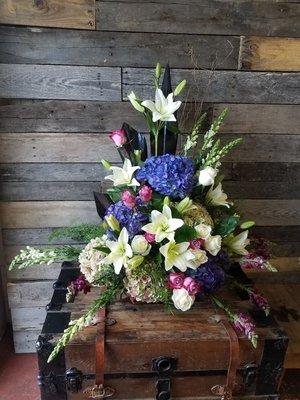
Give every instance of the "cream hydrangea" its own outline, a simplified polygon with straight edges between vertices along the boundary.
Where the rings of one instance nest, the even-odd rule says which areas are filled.
[[[104,246],[106,242],[106,237],[105,235],[100,238],[96,238],[91,240],[79,255],[80,270],[84,274],[86,278],[89,283],[93,283],[96,275],[99,271],[102,265],[102,260],[108,255],[100,250],[95,249],[95,247]]]

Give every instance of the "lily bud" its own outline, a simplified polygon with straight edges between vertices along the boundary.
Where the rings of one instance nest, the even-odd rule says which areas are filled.
[[[138,166],[139,165],[141,164],[141,152],[142,154],[141,150],[134,150],[135,159]]]
[[[170,205],[170,198],[167,196],[166,195],[163,201],[163,204],[166,205]]]
[[[137,255],[128,260],[128,266],[132,268],[136,268],[140,266],[143,262],[144,261],[144,257],[140,255]]]
[[[139,100],[137,98],[134,92],[132,91],[128,96],[128,98],[130,101],[132,105],[136,110],[140,112],[144,112],[145,110],[145,108],[141,105]]]
[[[158,79],[160,79],[161,75],[161,64],[159,63],[157,63],[155,71],[155,77]]]
[[[105,217],[106,222],[110,228],[114,231],[119,232],[120,230],[120,226],[118,221],[113,215],[109,215]]]
[[[111,165],[107,160],[103,159],[102,158],[101,162],[104,168],[108,170],[111,168]]]
[[[193,207],[193,202],[189,197],[185,197],[184,199],[179,202],[176,206],[177,211],[182,214],[183,214],[188,211],[196,207],[194,205]]]
[[[240,225],[241,229],[248,229],[254,226],[255,224],[255,222],[253,221],[246,221]]]
[[[174,96],[177,96],[185,89],[187,82],[186,80],[182,80],[176,87],[174,92]]]

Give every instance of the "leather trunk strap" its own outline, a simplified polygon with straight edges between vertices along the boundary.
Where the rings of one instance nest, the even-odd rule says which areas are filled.
[[[229,338],[230,345],[229,358],[229,362],[227,375],[226,386],[221,386],[217,385],[212,388],[212,392],[217,395],[220,395],[222,400],[231,400],[236,386],[236,379],[237,371],[239,367],[240,363],[239,350],[239,343],[237,335],[234,329],[230,323],[227,319],[223,319],[220,321],[226,330]]]
[[[95,384],[99,386],[102,385],[104,386],[104,376],[105,354],[105,327],[106,309],[104,308],[98,311],[97,320],[98,318],[97,328],[97,332],[95,344],[95,373],[96,375]]]

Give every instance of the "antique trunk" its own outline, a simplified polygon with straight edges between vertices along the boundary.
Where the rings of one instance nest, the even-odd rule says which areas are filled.
[[[70,320],[78,317],[92,299],[97,297],[100,289],[96,289],[86,295],[79,294],[73,303],[65,303],[66,285],[79,274],[76,264],[63,263],[60,277],[54,284],[54,291],[42,332],[37,341],[37,350],[40,370],[39,379],[42,400],[71,400],[88,398],[137,399],[210,399],[231,398],[227,390],[232,391],[235,399],[278,399],[277,391],[283,371],[283,364],[288,342],[287,337],[271,316],[266,318],[259,312],[250,311],[258,326],[259,340],[256,350],[243,335],[236,335],[220,311],[215,309],[207,300],[200,301],[190,312],[170,314],[160,304],[132,304],[123,300],[107,308],[105,318],[103,310],[95,324],[84,329],[53,362],[47,365],[47,359],[56,340],[67,326]],[[225,291],[220,293],[223,299],[230,299],[237,309],[247,310],[251,308],[248,300]],[[97,385],[103,384],[103,390],[93,389],[96,380]]]

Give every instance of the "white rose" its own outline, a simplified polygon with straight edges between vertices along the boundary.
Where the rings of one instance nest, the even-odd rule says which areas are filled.
[[[182,311],[186,311],[190,309],[193,304],[195,300],[195,296],[191,296],[186,289],[182,288],[180,289],[174,289],[173,292],[172,298],[175,308]]]
[[[200,249],[190,249],[191,253],[193,254],[195,258],[191,261],[193,265],[193,267],[190,266],[190,268],[195,269],[197,268],[208,261],[208,258],[205,251]]]
[[[199,225],[195,226],[195,229],[200,238],[205,240],[209,238],[212,229],[211,226],[204,224],[197,224]]]
[[[213,168],[208,166],[201,170],[200,171],[199,175],[199,179],[198,181],[200,185],[205,186],[209,186],[213,185],[214,181],[215,178],[218,172],[217,170]]]
[[[214,235],[216,236],[211,236],[206,240],[205,241],[204,246],[207,251],[214,256],[216,256],[220,250],[221,248],[221,236],[219,235]]]
[[[135,254],[139,254],[144,256],[148,255],[151,249],[151,245],[148,242],[143,235],[137,235],[132,239],[131,246],[131,247],[133,251]]]

